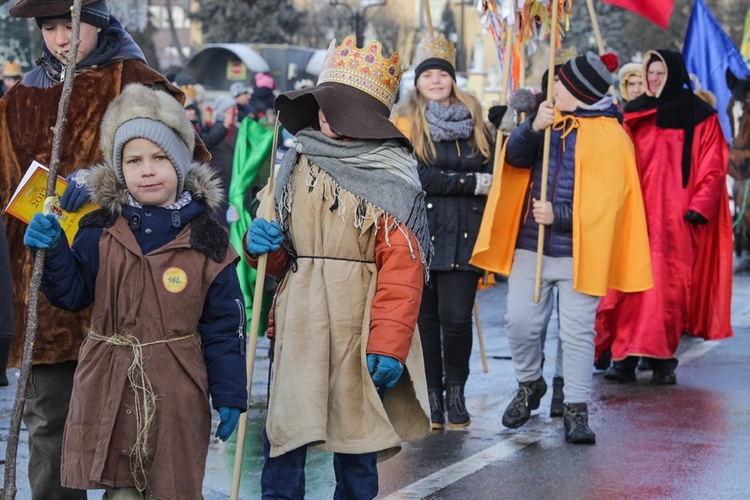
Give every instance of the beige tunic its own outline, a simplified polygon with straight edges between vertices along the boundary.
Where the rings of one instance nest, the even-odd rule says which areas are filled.
[[[339,207],[332,211],[334,188],[332,178],[314,166],[310,167],[302,156],[290,178],[293,188],[290,230],[297,255],[296,270],[287,272],[279,289],[275,312],[276,336],[273,378],[267,418],[267,432],[271,447],[270,456],[275,457],[306,444],[328,451],[352,454],[380,451],[380,459],[386,459],[398,452],[402,442],[424,438],[431,432],[422,352],[418,331],[414,334],[403,375],[395,387],[387,390],[382,402],[367,370],[366,353],[370,330],[370,306],[376,291],[378,273],[375,262],[376,231],[383,230],[382,211],[341,189]]]

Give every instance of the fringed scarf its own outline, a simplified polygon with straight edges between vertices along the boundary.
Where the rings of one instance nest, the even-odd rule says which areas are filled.
[[[282,161],[276,179],[275,197],[276,201],[276,216],[284,235],[284,247],[293,257],[295,253],[288,230],[291,211],[291,176],[300,154],[304,154],[308,159],[329,174],[340,187],[380,209],[395,219],[396,224],[384,224],[384,230],[388,232],[400,223],[407,227],[418,241],[420,258],[428,275],[432,252],[423,190],[416,169],[416,162],[406,149],[395,140],[367,140],[345,141],[328,138],[322,132],[307,128],[296,133],[297,144],[287,152]]]

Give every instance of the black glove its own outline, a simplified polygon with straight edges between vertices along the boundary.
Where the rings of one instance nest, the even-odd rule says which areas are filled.
[[[488,112],[488,120],[497,128],[499,128],[501,124],[503,118],[509,107],[505,105],[497,105],[490,108]]]
[[[684,220],[696,224],[701,224],[701,225],[705,224],[709,221],[701,214],[691,210],[688,210],[684,216]]]

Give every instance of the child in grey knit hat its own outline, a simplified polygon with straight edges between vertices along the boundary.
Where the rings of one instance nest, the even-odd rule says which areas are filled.
[[[237,254],[229,244],[227,233],[208,215],[222,195],[211,166],[191,162],[195,145],[193,128],[181,105],[168,94],[139,84],[131,85],[112,101],[102,121],[100,141],[105,162],[90,169],[91,199],[102,207],[84,216],[70,248],[54,215],[35,214],[23,240],[30,249],[47,249],[42,291],[54,306],[74,312],[93,305],[90,328],[80,350],[63,442],[61,476],[63,486],[79,489],[106,489],[108,498],[200,498],[212,423],[208,395],[221,420],[214,436],[226,441],[233,433],[241,413],[247,410],[244,301],[236,272]]]

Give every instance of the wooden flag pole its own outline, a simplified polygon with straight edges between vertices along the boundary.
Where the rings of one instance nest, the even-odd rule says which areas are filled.
[[[249,411],[251,390],[257,341],[259,331],[268,254],[264,254],[258,257],[258,262],[252,309],[251,323],[248,335],[248,341],[246,362],[248,406]],[[245,439],[247,426],[247,413],[242,413],[240,417],[237,435],[231,494],[230,498],[234,500],[238,499]],[[275,165],[276,147],[278,136],[280,111],[277,111],[275,122],[270,162],[270,171],[263,214],[263,218],[270,221],[274,214]]]
[[[4,500],[14,500],[16,493],[16,475],[17,453],[22,415],[26,400],[25,391],[29,378],[33,360],[33,353],[38,325],[38,301],[46,250],[37,250],[30,284],[26,334],[20,372],[11,419],[6,451],[4,486],[0,497]],[[64,133],[75,78],[80,36],[80,16],[83,0],[74,0],[71,10],[71,22],[72,30],[68,63],[65,69],[63,89],[58,106],[57,118],[53,128],[53,141],[46,188],[45,213],[48,213],[49,203],[54,196],[58,170],[61,158]]]
[[[599,55],[604,55],[604,48],[603,41],[600,30],[597,17],[594,6],[593,0],[587,0],[587,5],[590,16],[592,22],[597,44]]]
[[[430,37],[434,37],[434,30],[432,22],[430,5],[429,4],[429,0],[423,0],[424,9],[425,9],[426,20],[428,27]]]
[[[552,16],[550,38],[550,46],[547,90],[546,99],[550,101],[553,99],[554,69],[555,65],[555,49],[557,40],[558,28],[558,18],[559,0],[553,0],[552,7]],[[542,171],[540,201],[545,204],[547,200],[547,188],[549,172],[549,159],[551,144],[551,127],[547,127],[544,134]],[[539,223],[536,271],[534,298],[535,303],[540,302],[542,267],[545,230],[545,225]]]

